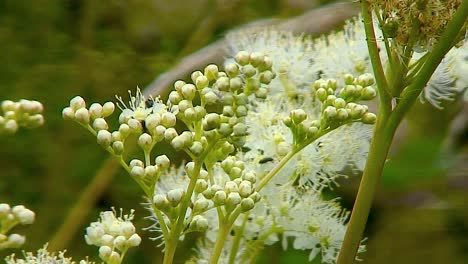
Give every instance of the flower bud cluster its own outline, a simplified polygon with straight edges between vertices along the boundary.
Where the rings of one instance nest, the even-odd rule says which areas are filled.
[[[205,198],[212,201],[215,206],[223,206],[226,212],[230,212],[238,206],[245,212],[251,210],[260,199],[260,194],[255,189],[254,185],[257,179],[255,172],[251,171],[245,171],[245,165],[243,161],[237,160],[235,157],[231,156],[221,161],[221,167],[225,173],[229,176],[229,180],[225,181],[222,185],[214,184],[204,189],[202,193]]]
[[[13,134],[17,131],[19,127],[33,128],[38,127],[44,124],[44,118],[42,114],[43,110],[43,106],[40,102],[31,100],[22,99],[17,102],[6,100],[1,102],[1,108],[3,113],[0,117],[0,134],[3,133]]]
[[[99,255],[101,259],[107,263],[117,264],[122,262],[122,258],[129,248],[138,246],[141,242],[141,238],[135,231],[135,227],[131,221],[133,220],[133,210],[127,215],[122,215],[122,211],[118,217],[115,211],[109,211],[101,212],[100,219],[96,222],[91,223],[88,228],[87,226],[85,238],[87,244],[94,245],[99,247]]]
[[[374,124],[376,120],[376,115],[368,111],[368,106],[357,103],[359,101],[372,100],[376,95],[376,91],[373,85],[375,80],[371,74],[365,74],[361,75],[356,78],[350,74],[345,74],[344,79],[345,86],[338,91],[338,85],[336,80],[332,79],[325,80],[321,79],[316,81],[312,88],[312,94],[322,103],[320,119],[311,119],[303,109],[295,109],[290,112],[290,115],[283,120],[284,124],[291,129],[294,137],[294,144],[299,144],[306,140],[313,140],[327,130],[336,128],[344,124],[354,122],[361,122],[365,124]]]
[[[11,208],[9,204],[3,203],[0,206],[0,249],[11,248],[18,248],[22,246],[25,242],[25,237],[21,235],[17,234],[13,234],[7,235],[7,232],[19,224],[24,225],[28,225],[33,223],[35,219],[35,213],[22,205],[18,205]]]

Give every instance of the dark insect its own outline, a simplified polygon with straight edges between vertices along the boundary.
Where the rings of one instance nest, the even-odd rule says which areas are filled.
[[[273,161],[274,159],[270,157],[268,157],[261,159],[259,162],[259,164],[262,164]]]
[[[145,101],[145,105],[148,109],[149,108],[153,107],[154,103],[154,99],[153,98],[149,98]]]

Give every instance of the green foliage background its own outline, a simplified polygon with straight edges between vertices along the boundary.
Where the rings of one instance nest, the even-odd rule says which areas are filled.
[[[145,0],[110,1],[76,0],[21,1],[3,0],[0,5],[0,100],[28,98],[44,102],[46,125],[33,131],[21,130],[14,136],[0,137],[0,202],[23,204],[37,213],[37,220],[33,225],[14,230],[27,235],[26,251],[35,250],[51,239],[82,192],[108,157],[88,133],[75,124],[61,120],[61,111],[72,97],[79,94],[91,102],[103,102],[114,98],[115,94],[125,95],[129,89],[134,90],[136,86],[145,87],[159,74],[167,70],[184,56],[223,36],[227,30],[247,22],[266,17],[287,17],[300,14],[314,5],[313,1],[250,0],[236,1],[230,4],[234,9],[222,9],[222,1],[206,0],[183,1]],[[449,122],[460,108],[450,108],[441,115],[446,119],[431,136],[425,133],[427,124],[411,123],[405,147],[397,148],[388,164],[370,221],[368,235],[369,254],[362,255],[366,263],[467,263],[468,241],[467,172],[455,177],[464,184],[449,185],[453,179],[446,176],[453,169],[455,156],[441,158],[441,148]],[[150,225],[143,217],[147,214],[139,205],[142,201],[139,190],[121,169],[102,193],[94,209],[87,213],[87,223],[96,220],[99,211],[108,210],[111,206],[136,209],[136,225],[140,228]],[[151,234],[141,231],[144,241],[139,250],[131,250],[126,263],[159,263],[161,256],[154,243],[147,239]],[[307,259],[307,252],[291,251],[282,252],[279,247],[267,248],[259,263],[304,263]],[[85,245],[82,232],[75,235],[68,247],[68,256],[79,257],[90,255],[96,260],[97,248]],[[343,204],[351,208],[358,180],[353,176],[338,190],[343,197]],[[436,110],[423,108],[415,110],[416,119]],[[19,250],[0,252],[0,257],[15,252]],[[423,197],[415,203],[411,200],[414,195]]]

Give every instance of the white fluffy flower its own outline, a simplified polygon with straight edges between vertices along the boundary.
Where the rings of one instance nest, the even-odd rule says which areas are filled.
[[[47,243],[43,248],[39,249],[36,254],[29,252],[23,252],[23,259],[16,258],[14,254],[6,258],[5,260],[7,264],[73,264],[77,263],[70,258],[65,257],[65,251],[60,252],[56,253],[47,251]],[[90,264],[94,263],[87,260],[82,260],[78,262],[80,264]]]

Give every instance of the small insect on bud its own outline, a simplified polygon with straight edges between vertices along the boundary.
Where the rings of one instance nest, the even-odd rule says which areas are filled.
[[[239,64],[243,66],[244,65],[248,64],[250,61],[250,54],[246,51],[239,51],[235,56],[235,61]]]

